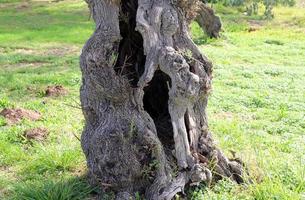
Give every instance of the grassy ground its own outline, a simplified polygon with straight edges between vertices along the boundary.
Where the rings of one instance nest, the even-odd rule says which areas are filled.
[[[247,163],[254,180],[254,184],[243,186],[234,184],[224,180],[209,189],[203,186],[189,192],[189,199],[233,199],[280,200],[305,199],[305,82],[305,8],[275,8],[275,20],[265,21],[259,16],[247,17],[237,10],[216,6],[217,11],[222,17],[225,31],[219,41],[205,38],[196,23],[192,25],[193,38],[202,50],[214,62],[214,90],[210,98],[209,109],[210,127],[220,145],[229,156],[232,149]],[[20,124],[8,126],[5,119],[0,116],[0,199],[33,199],[38,200],[85,199],[92,190],[84,181],[82,176],[85,172],[85,161],[81,151],[79,142],[74,135],[80,136],[83,124],[83,120],[79,106],[80,71],[78,64],[78,58],[81,47],[93,31],[93,24],[88,19],[89,15],[85,3],[79,0],[67,0],[58,2],[40,1],[23,2],[0,0],[0,110],[9,107],[20,107],[40,111],[44,118],[35,122],[24,120]],[[43,126],[49,130],[49,136],[45,142],[30,142],[22,136],[26,129]],[[62,85],[69,90],[69,95],[56,98],[46,98],[43,94],[47,85]]]

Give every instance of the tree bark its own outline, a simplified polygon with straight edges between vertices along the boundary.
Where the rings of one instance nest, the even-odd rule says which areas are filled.
[[[80,60],[82,75],[82,85],[80,91],[81,104],[85,119],[85,125],[81,140],[82,148],[86,157],[89,174],[91,182],[104,188],[109,188],[116,193],[116,199],[127,199],[134,198],[135,191],[144,194],[146,199],[171,199],[179,192],[183,192],[185,187],[203,182],[209,183],[224,176],[238,182],[242,181],[242,168],[239,162],[228,160],[224,155],[214,144],[211,134],[208,129],[206,110],[209,92],[211,88],[212,70],[212,64],[199,50],[189,37],[187,20],[193,16],[192,10],[197,1],[183,0],[178,1],[166,0],[126,0],[121,2],[112,0],[88,0],[88,4],[96,25],[94,32],[83,48]]]
[[[212,38],[218,38],[220,35],[220,33],[222,25],[219,17],[215,15],[215,13],[213,9],[211,8],[206,4],[202,2],[200,2],[198,9],[198,14],[195,20],[200,26],[207,35]]]

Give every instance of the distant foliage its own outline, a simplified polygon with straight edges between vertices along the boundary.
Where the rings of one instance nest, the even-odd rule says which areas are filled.
[[[272,10],[274,6],[279,5],[289,6],[293,6],[296,4],[296,0],[202,0],[203,2],[210,3],[221,3],[226,6],[245,6],[247,15],[254,15],[258,14],[258,6],[260,3],[264,5],[265,8],[264,15],[267,18],[265,19],[270,19],[274,17]]]
[[[267,3],[269,2],[273,4],[274,5],[294,6],[296,4],[296,0],[202,0],[203,2],[214,3],[221,3],[227,6],[239,6],[251,3]]]
[[[270,19],[274,17],[272,10],[274,5],[276,4],[276,0],[263,0],[263,5],[264,3],[265,9],[264,16],[268,19]]]
[[[277,5],[278,4],[279,4],[287,6],[294,6],[296,4],[296,0],[275,0]]]

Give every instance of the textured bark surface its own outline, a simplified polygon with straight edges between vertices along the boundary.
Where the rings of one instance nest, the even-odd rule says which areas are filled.
[[[242,171],[240,163],[227,159],[219,149],[215,146],[208,128],[206,109],[209,91],[211,87],[212,71],[212,65],[206,57],[202,55],[189,36],[187,22],[192,16],[192,7],[197,5],[198,1],[146,0],[126,0],[121,2],[105,0],[89,0],[88,4],[97,27],[83,48],[80,60],[82,75],[82,84],[80,92],[82,107],[86,122],[81,140],[83,150],[86,156],[90,180],[103,188],[109,188],[116,192],[116,199],[129,199],[134,197],[135,191],[144,194],[146,199],[171,199],[179,192],[183,192],[186,186],[196,185],[202,182],[209,183],[224,176],[238,182],[242,181],[241,177]]]
[[[206,34],[210,37],[218,38],[221,30],[222,25],[219,17],[215,15],[214,10],[207,5],[207,4],[200,2],[199,6],[198,7],[198,14],[195,20],[199,24]]]

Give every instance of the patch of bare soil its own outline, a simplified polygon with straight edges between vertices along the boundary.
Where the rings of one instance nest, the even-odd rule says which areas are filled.
[[[261,21],[257,20],[248,20],[249,25],[248,32],[252,32],[257,31],[265,24]]]
[[[63,56],[68,55],[75,54],[79,53],[80,50],[79,47],[73,46],[63,46],[59,47],[54,47],[48,48],[45,52],[44,50],[43,54],[55,56]]]
[[[259,30],[259,28],[253,27],[249,27],[248,30],[248,32],[254,32],[258,30]]]
[[[13,53],[20,54],[43,56],[55,56],[60,57],[68,55],[76,55],[80,53],[80,48],[76,46],[72,45],[68,45],[64,46],[53,46],[45,47],[42,49],[34,49],[23,47],[14,48]]]
[[[300,0],[299,2],[298,0],[297,6],[303,8],[305,8],[305,0]]]
[[[220,113],[216,113],[214,116],[215,118],[220,119],[233,120],[234,118],[234,114],[230,112],[218,112]]]
[[[48,86],[45,92],[45,94],[47,97],[58,96],[66,95],[68,92],[68,90],[64,88],[64,87],[60,85],[55,85],[57,86]]]
[[[46,62],[19,62],[21,63],[12,64],[4,65],[3,67],[7,69],[11,69],[18,68],[18,69],[27,67],[38,68],[48,63]]]
[[[24,137],[28,139],[29,140],[44,141],[48,135],[49,132],[48,131],[46,128],[34,128],[32,129],[26,130],[24,133]]]
[[[252,26],[260,27],[264,25],[264,21],[260,20],[248,20],[249,25]]]
[[[31,8],[31,4],[28,2],[24,2],[17,4],[15,8],[19,11],[24,10]]]
[[[0,112],[0,116],[1,115],[6,118],[9,124],[14,124],[18,123],[23,119],[28,119],[34,121],[38,120],[41,118],[41,114],[39,112],[30,110],[22,109],[23,108],[11,109],[5,108]]]
[[[28,48],[16,48],[14,51],[14,53],[23,54],[35,54],[35,50]]]
[[[254,117],[250,114],[241,114],[237,116],[233,115],[235,114],[231,112],[226,112],[223,111],[216,113],[212,116],[215,118],[220,120],[224,120],[233,121],[234,119],[238,119],[244,121],[250,121],[254,119]]]

